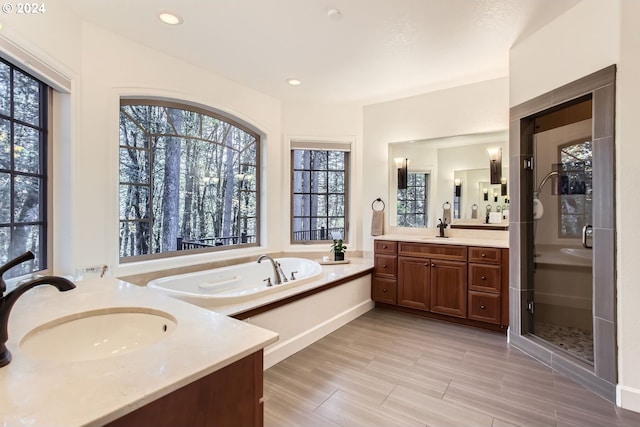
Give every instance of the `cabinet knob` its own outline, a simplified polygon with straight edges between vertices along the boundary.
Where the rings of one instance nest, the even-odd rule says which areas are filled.
[[[485,253],[481,253],[481,257],[486,257],[486,254]]]
[[[485,309],[485,305],[480,305],[480,309],[484,309],[483,310]]]
[[[481,276],[481,280],[486,280],[486,277],[485,276]]]
[[[387,268],[387,266],[388,265],[384,264],[383,263],[382,268]]]
[[[385,245],[382,246],[383,249],[387,249],[387,246]]]
[[[383,292],[386,293],[387,291],[387,289],[385,288],[383,288]]]
[[[432,263],[431,266],[432,267],[436,267],[436,265]]]

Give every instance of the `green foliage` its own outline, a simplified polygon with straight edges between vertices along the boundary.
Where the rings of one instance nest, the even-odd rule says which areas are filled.
[[[341,239],[334,239],[332,244],[331,247],[330,251],[334,253],[343,253],[347,250],[347,246],[343,244],[343,240]]]

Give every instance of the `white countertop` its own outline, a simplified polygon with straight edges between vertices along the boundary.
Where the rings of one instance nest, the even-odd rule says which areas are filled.
[[[382,240],[410,242],[450,245],[475,246],[484,247],[508,248],[509,246],[508,234],[506,234],[507,238],[489,238],[476,235],[470,236],[459,235],[443,238],[437,237],[434,235],[417,235],[395,234],[387,234],[375,237],[376,240]],[[486,233],[486,231],[480,231],[480,233]],[[509,233],[507,232],[498,232],[500,233]]]
[[[118,418],[133,410],[230,364],[276,341],[278,334],[225,316],[116,279],[106,278],[78,282],[76,289],[66,292],[59,292],[51,286],[40,286],[25,293],[14,305],[9,320],[7,347],[13,355],[11,363],[0,370],[0,426],[44,426],[48,427],[99,426]],[[177,326],[173,332],[161,341],[148,347],[104,359],[74,362],[37,359],[21,351],[18,344],[24,335],[37,326],[71,314],[110,307],[140,307],[164,311],[177,319]]]

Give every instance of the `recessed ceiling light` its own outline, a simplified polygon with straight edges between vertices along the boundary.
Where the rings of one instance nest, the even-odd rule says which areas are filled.
[[[296,86],[301,84],[301,81],[297,79],[291,78],[292,79],[288,79],[287,82],[289,85]]]
[[[336,8],[332,8],[327,11],[327,16],[330,18],[335,19],[339,19],[341,16],[341,12],[340,10]]]
[[[183,22],[182,18],[175,14],[170,12],[161,12],[159,15],[159,19],[163,22],[169,25],[178,25],[182,23]]]

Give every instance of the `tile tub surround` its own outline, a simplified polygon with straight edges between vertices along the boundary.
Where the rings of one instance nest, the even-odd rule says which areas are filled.
[[[14,306],[9,321],[9,340],[6,344],[14,356],[12,362],[0,370],[0,420],[2,425],[57,426],[100,426],[179,388],[201,378],[261,349],[277,340],[276,333],[180,301],[116,279],[106,278],[78,282],[75,290],[59,294],[53,287],[44,286],[29,291]],[[177,319],[177,326],[173,333],[154,345],[114,357],[90,361],[72,362],[37,359],[24,354],[17,345],[23,336],[37,326],[70,314],[112,307],[140,307],[167,312]]]

